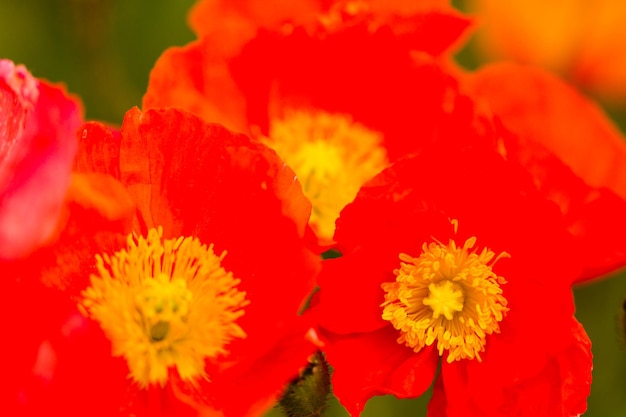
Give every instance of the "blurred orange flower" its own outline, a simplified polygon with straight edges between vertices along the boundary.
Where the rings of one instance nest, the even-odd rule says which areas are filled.
[[[513,60],[522,63],[539,65],[554,71],[581,88],[610,100],[623,100],[626,96],[626,56],[621,52],[626,33],[624,22],[626,15],[626,4],[618,0],[587,1],[581,0],[563,0],[547,2],[536,0],[515,0],[511,1],[485,0],[466,0],[467,8],[476,14],[480,21],[480,30],[478,34],[478,46],[487,57]]]
[[[391,18],[402,16],[408,17],[434,11],[451,12],[449,0],[433,0],[414,2],[402,0],[304,0],[297,3],[283,0],[273,1],[270,5],[260,0],[199,0],[192,9],[189,15],[189,24],[199,38],[205,39],[213,53],[228,57],[236,56],[243,45],[254,38],[259,30],[277,30],[295,26],[310,25],[328,17],[334,11],[340,10],[352,14],[366,11],[380,17]]]
[[[461,75],[464,85],[483,110],[491,114],[511,133],[505,157],[519,161],[533,176],[538,187],[552,200],[557,203],[568,220],[570,232],[575,236],[588,261],[583,279],[605,274],[621,266],[626,256],[626,245],[621,237],[626,233],[626,223],[620,213],[622,201],[626,200],[626,143],[621,133],[599,107],[575,89],[553,75],[542,69],[508,63],[486,65],[473,73]],[[553,162],[559,159],[565,166]]]

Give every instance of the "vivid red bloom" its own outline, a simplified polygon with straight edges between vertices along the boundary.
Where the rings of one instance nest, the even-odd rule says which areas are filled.
[[[455,110],[457,95],[453,94],[457,84],[436,65],[469,25],[469,20],[444,6],[431,10],[395,10],[392,2],[385,7],[381,2],[357,2],[362,9],[351,10],[355,3],[339,4],[303,23],[297,16],[284,25],[262,25],[254,30],[254,37],[242,43],[236,54],[225,55],[213,48],[214,37],[208,36],[183,48],[171,48],[162,55],[152,72],[143,106],[180,106],[211,120],[222,120],[232,129],[248,133],[272,147],[296,172],[313,207],[311,223],[323,242],[331,241],[335,220],[341,208],[355,196],[359,186],[396,158],[416,146],[407,137],[431,138]]]
[[[82,108],[77,99],[68,95],[63,87],[52,85],[33,77],[24,66],[16,65],[8,60],[0,60],[0,261],[25,256],[48,239],[54,230],[70,180],[72,162],[76,151],[75,131],[82,122]]]
[[[296,375],[315,348],[305,337],[309,325],[297,314],[312,287],[320,261],[307,247],[305,237],[310,206],[292,172],[269,148],[179,110],[150,110],[143,113],[136,109],[129,111],[119,134],[98,123],[89,123],[79,130],[80,146],[76,166],[87,183],[75,182],[66,223],[57,243],[34,254],[26,263],[9,265],[24,283],[37,271],[53,293],[60,287],[63,308],[50,317],[45,336],[38,336],[19,360],[28,365],[34,363],[33,350],[45,349],[54,362],[45,366],[46,384],[41,384],[41,375],[24,365],[13,402],[26,411],[34,410],[43,402],[70,416],[100,413],[104,415],[260,415],[272,404],[287,382]],[[74,398],[75,392],[90,389],[84,400]]]
[[[313,315],[318,318],[327,357],[334,370],[333,381],[334,393],[352,415],[359,415],[369,397],[390,393],[400,398],[418,397],[436,380],[428,416],[551,416],[573,416],[585,411],[591,380],[592,365],[589,339],[576,319],[570,286],[582,273],[585,263],[558,207],[537,190],[529,173],[514,160],[507,160],[491,147],[477,141],[473,145],[448,147],[435,144],[398,161],[363,186],[354,202],[343,209],[334,238],[343,257],[324,261]],[[484,130],[476,134],[490,136]]]

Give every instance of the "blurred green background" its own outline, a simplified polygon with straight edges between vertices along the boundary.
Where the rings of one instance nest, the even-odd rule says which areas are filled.
[[[186,15],[194,0],[18,0],[0,0],[0,56],[26,65],[33,75],[55,82],[63,82],[71,92],[78,94],[84,101],[87,118],[103,120],[114,123],[121,123],[124,113],[133,106],[140,106],[142,96],[146,88],[149,72],[161,52],[170,45],[182,45],[193,39],[193,35],[186,25]]]
[[[69,90],[83,98],[87,118],[120,124],[127,109],[140,105],[151,67],[161,52],[170,45],[182,45],[194,38],[186,23],[186,14],[193,0],[0,0],[0,58],[7,58],[26,65],[35,76],[66,84]],[[594,363],[594,378],[587,417],[626,417],[626,347],[621,319],[622,303],[626,294],[626,274],[622,273],[593,284],[580,287],[575,290],[578,318],[584,325],[593,343]],[[415,400],[397,400],[391,397],[374,398],[368,404],[362,416],[424,416],[428,399],[428,395]],[[471,45],[460,53],[460,60],[469,67],[480,64],[471,49]],[[616,106],[609,110],[619,125],[626,126],[625,106]],[[333,416],[348,415],[334,400],[328,415]],[[281,416],[279,410],[272,410],[270,416]],[[512,356],[511,361],[519,359]]]

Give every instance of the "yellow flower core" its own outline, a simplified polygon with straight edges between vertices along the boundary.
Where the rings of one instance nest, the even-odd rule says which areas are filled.
[[[200,378],[207,378],[204,360],[227,352],[225,346],[234,339],[247,337],[245,332],[234,322],[245,313],[242,308],[248,304],[244,293],[236,288],[240,281],[220,265],[226,253],[216,256],[212,247],[204,245],[196,238],[163,239],[160,228],[150,230],[146,238],[129,235],[126,248],[112,255],[96,256],[97,273],[91,276],[91,285],[83,293],[79,306],[84,314],[98,321],[112,344],[113,356],[125,356],[130,370],[130,376],[142,387],[152,384],[164,385],[168,377],[168,370],[174,366],[183,380],[194,383]]]
[[[332,241],[336,220],[342,208],[354,199],[361,185],[386,167],[388,163],[386,152],[382,145],[382,135],[352,121],[349,116],[320,112],[294,111],[287,112],[284,118],[271,121],[270,138],[263,138],[264,143],[273,148],[278,154],[297,174],[305,195],[312,202],[311,224],[321,240]]]
[[[401,334],[397,341],[417,351],[436,342],[439,356],[448,351],[447,362],[463,359],[474,359],[481,360],[480,353],[485,350],[486,335],[499,332],[499,325],[508,310],[507,301],[502,294],[501,285],[507,282],[493,272],[492,267],[498,259],[510,256],[504,252],[497,256],[494,252],[486,248],[479,252],[473,249],[477,238],[471,237],[459,248],[452,239],[447,245],[437,242],[423,245],[421,255],[416,258],[400,253],[401,267],[394,271],[397,281],[381,285],[386,293],[382,317],[393,325]]]

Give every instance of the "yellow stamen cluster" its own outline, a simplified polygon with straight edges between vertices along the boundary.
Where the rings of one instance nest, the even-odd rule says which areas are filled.
[[[220,265],[226,253],[216,256],[211,246],[204,245],[196,238],[163,239],[161,228],[150,230],[146,238],[129,234],[127,248],[112,255],[96,256],[97,273],[91,276],[91,285],[83,293],[79,306],[84,314],[99,322],[106,335],[112,342],[113,355],[126,357],[132,379],[143,387],[152,384],[166,384],[169,369],[175,368],[182,379],[194,383],[199,378],[207,378],[205,371],[205,360],[227,352],[226,345],[234,339],[246,337],[245,331],[234,322],[245,313],[242,308],[248,304],[244,293],[236,288],[240,281]]]
[[[312,203],[311,225],[322,240],[331,241],[334,232],[335,222],[342,208],[353,200],[362,184],[386,167],[388,163],[386,152],[382,145],[382,135],[352,121],[350,116],[323,112],[297,111],[287,111],[284,118],[272,121],[269,138],[263,138],[264,143],[273,148],[278,154],[297,174],[305,195]]]
[[[423,245],[421,255],[416,258],[400,253],[401,267],[394,271],[397,281],[381,285],[386,293],[382,317],[401,332],[397,342],[412,348],[416,352],[436,342],[439,355],[447,351],[447,363],[462,359],[481,359],[480,353],[485,351],[486,335],[500,332],[499,324],[508,311],[507,300],[503,297],[501,286],[507,282],[493,272],[492,267],[498,259],[509,256],[504,252],[498,255],[486,248],[479,252],[473,249],[477,238],[471,237],[459,248],[452,239],[446,246],[438,241]]]

